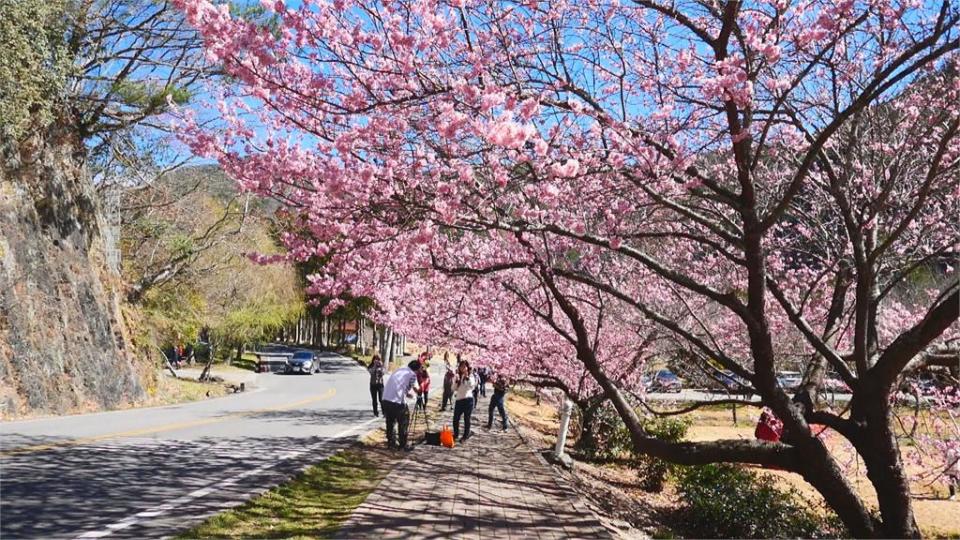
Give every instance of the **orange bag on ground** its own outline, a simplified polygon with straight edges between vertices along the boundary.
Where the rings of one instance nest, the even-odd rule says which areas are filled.
[[[449,448],[454,448],[454,438],[452,430],[449,426],[445,425],[442,429],[440,433],[440,442],[442,446]]]

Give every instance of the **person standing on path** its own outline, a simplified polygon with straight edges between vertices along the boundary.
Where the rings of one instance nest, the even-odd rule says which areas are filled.
[[[471,435],[471,419],[474,407],[474,391],[477,387],[477,380],[468,361],[462,360],[458,366],[458,376],[455,383],[455,395],[453,427],[454,437],[462,442],[468,439]],[[459,439],[459,422],[461,416],[464,416],[464,434],[462,439]]]
[[[444,379],[443,380],[443,389],[441,411],[446,411],[449,404],[453,401],[454,383],[456,375],[452,367],[447,363],[446,363]]]
[[[473,394],[474,404],[480,403],[479,402],[481,387],[481,374],[484,368],[480,366],[471,370],[476,381],[476,385],[473,390]]]
[[[393,448],[398,447],[404,450],[413,450],[407,443],[410,414],[410,410],[405,401],[411,392],[419,394],[420,390],[417,379],[417,373],[422,367],[419,361],[413,360],[408,365],[393,372],[388,378],[384,388],[382,406],[386,422],[387,448]],[[395,437],[394,427],[397,427],[398,437]]]
[[[502,375],[497,375],[494,380],[493,385],[493,394],[490,401],[488,409],[488,418],[487,429],[492,430],[494,410],[497,409],[501,418],[503,431],[507,431],[507,416],[505,410],[505,396],[507,389],[507,383],[506,378]]]
[[[428,371],[428,364],[423,363],[421,369],[417,373],[417,377],[421,392],[416,405],[425,411],[426,409],[428,398],[428,394],[431,382],[431,378]]]
[[[480,396],[486,397],[486,383],[488,379],[489,373],[489,368],[484,366],[478,368],[477,373],[479,384],[479,392]]]
[[[380,356],[375,354],[370,364],[367,369],[370,375],[369,384],[374,416],[379,416],[379,410],[383,396],[384,384],[383,378],[384,374],[384,366]]]

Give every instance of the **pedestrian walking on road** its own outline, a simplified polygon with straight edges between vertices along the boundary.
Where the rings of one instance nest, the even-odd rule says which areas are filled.
[[[467,440],[471,435],[471,420],[475,402],[474,392],[477,387],[477,380],[468,361],[464,360],[458,364],[458,376],[455,383],[455,395],[453,427],[454,434],[454,438],[463,441]],[[460,430],[459,429],[461,416],[464,416],[464,434],[462,439],[459,439]]]
[[[369,384],[374,416],[379,416],[379,411],[383,397],[384,383],[384,366],[380,356],[375,354],[370,364],[367,369],[370,375]]]
[[[497,375],[494,380],[493,385],[493,394],[490,401],[488,409],[488,418],[487,429],[492,430],[494,410],[498,410],[502,423],[502,427],[505,432],[507,429],[507,416],[505,410],[505,397],[507,389],[507,383],[506,378],[502,375]]]
[[[398,369],[390,375],[386,382],[383,393],[382,407],[386,421],[387,448],[394,448],[398,447],[404,450],[412,450],[408,443],[408,432],[410,417],[410,411],[406,400],[412,394],[420,394],[420,388],[417,382],[417,373],[422,367],[419,361],[413,360],[405,367]],[[396,426],[398,433],[394,434]]]

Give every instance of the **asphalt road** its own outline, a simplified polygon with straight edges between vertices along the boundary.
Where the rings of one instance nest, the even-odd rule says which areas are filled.
[[[190,404],[4,423],[0,424],[0,537],[4,538],[151,538],[172,535],[219,511],[279,483],[307,465],[329,455],[377,424],[371,410],[366,372],[349,359],[326,352],[322,358],[322,373],[311,375],[260,374],[255,391]]]

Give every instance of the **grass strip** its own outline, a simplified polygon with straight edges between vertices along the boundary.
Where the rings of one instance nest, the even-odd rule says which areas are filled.
[[[176,537],[180,539],[215,538],[331,538],[343,523],[377,486],[398,459],[398,455],[367,444],[359,443],[353,447],[340,452],[308,468],[287,483],[272,489],[238,507],[210,517],[202,524]]]

